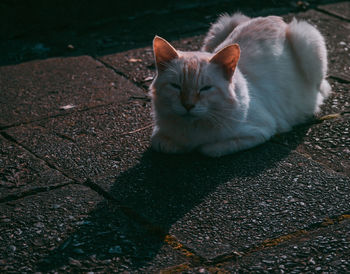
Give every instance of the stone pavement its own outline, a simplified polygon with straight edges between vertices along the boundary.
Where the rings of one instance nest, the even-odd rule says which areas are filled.
[[[331,272],[350,272],[350,32],[350,6],[349,1],[315,7],[303,12],[283,15],[288,21],[294,16],[316,25],[325,36],[329,53],[329,80],[334,91],[313,123],[296,127],[292,132],[274,137],[271,141],[254,149],[218,159],[211,159],[195,154],[173,156],[155,153],[148,148],[152,124],[147,89],[154,74],[153,56],[150,46],[106,55],[86,55],[35,60],[0,67],[0,273],[30,272],[184,272]],[[205,31],[196,30],[197,35],[192,35],[173,42],[179,49],[199,49]]]

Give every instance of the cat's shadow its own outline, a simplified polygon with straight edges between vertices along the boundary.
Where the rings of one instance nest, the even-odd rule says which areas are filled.
[[[249,177],[254,181],[254,177],[269,169],[289,155],[291,150],[302,140],[309,127],[304,125],[280,138],[293,138],[293,145],[289,147],[281,145],[271,141],[253,149],[217,159],[209,158],[197,154],[175,155],[169,155],[146,151],[143,155],[138,164],[127,170],[117,177],[110,193],[118,201],[106,201],[101,203],[69,238],[39,263],[38,270],[45,271],[58,268],[68,264],[71,258],[79,260],[87,270],[96,269],[102,264],[101,260],[113,269],[113,265],[124,265],[129,271],[145,267],[151,262],[156,259],[165,244],[164,238],[171,228],[186,214],[191,212],[196,206],[201,208],[203,200],[219,186],[232,180]],[[235,198],[230,194],[231,199],[240,199],[238,192]],[[72,267],[78,267],[73,263]]]

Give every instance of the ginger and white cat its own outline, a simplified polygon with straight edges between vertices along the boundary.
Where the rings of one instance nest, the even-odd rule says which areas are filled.
[[[153,45],[157,70],[157,74],[150,88],[152,99],[155,124],[152,136],[152,146],[155,150],[170,153],[180,153],[197,150],[208,156],[217,157],[253,147],[266,141],[275,134],[291,130],[292,126],[304,122],[315,114],[324,99],[330,94],[330,86],[325,79],[327,71],[327,54],[324,39],[317,29],[306,22],[294,20],[288,24],[281,18],[276,16],[262,17],[251,19],[237,12],[234,16],[223,15],[211,27],[205,39],[202,51],[186,52],[176,50],[165,40],[157,36],[154,38]]]

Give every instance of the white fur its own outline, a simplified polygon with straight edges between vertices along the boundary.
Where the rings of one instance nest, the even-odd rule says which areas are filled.
[[[289,131],[294,125],[305,122],[317,112],[321,103],[330,94],[330,86],[325,79],[327,71],[327,54],[323,37],[315,28],[306,22],[294,20],[289,24],[284,23],[282,19],[274,16],[251,19],[241,14],[236,14],[231,17],[224,15],[211,27],[202,49],[210,50],[215,45],[214,53],[233,43],[238,43],[241,49],[241,56],[231,82],[225,79],[220,69],[207,61],[215,54],[206,52],[178,52],[180,57],[171,61],[167,70],[158,73],[151,87],[154,110],[155,126],[152,138],[152,146],[157,150],[176,153],[196,149],[207,155],[217,157],[253,147],[266,141],[274,134]],[[184,85],[191,90],[188,94],[197,94],[200,87],[207,85],[213,86],[212,90],[201,93],[199,100],[189,112],[191,116],[186,116],[187,112],[179,100],[179,92],[170,86],[171,81]],[[182,79],[182,73],[187,61],[191,58],[199,67],[191,79]],[[220,94],[214,90],[225,90]]]
[[[223,15],[219,17],[218,21],[212,25],[207,34],[204,40],[204,44],[202,48],[202,51],[212,52],[219,44],[221,44],[234,29],[236,26],[249,20],[250,18],[240,13],[236,13],[232,16],[231,16],[227,14],[223,14]]]

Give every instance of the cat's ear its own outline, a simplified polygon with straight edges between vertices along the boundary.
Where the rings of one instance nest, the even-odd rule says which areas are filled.
[[[240,48],[238,44],[234,44],[225,47],[218,52],[210,59],[210,63],[218,64],[219,65],[223,68],[225,77],[230,83],[232,81],[232,77],[238,62],[240,55]]]
[[[155,58],[157,69],[158,71],[162,71],[166,69],[168,63],[174,59],[178,58],[179,57],[177,52],[173,46],[168,42],[164,39],[156,35],[153,41],[153,47]]]

